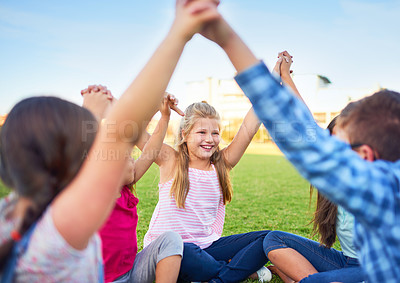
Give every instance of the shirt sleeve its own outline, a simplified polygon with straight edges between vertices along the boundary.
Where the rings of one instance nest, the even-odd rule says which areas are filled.
[[[342,206],[356,217],[358,222],[362,222],[366,225],[392,225],[394,221],[395,198],[393,196],[398,193],[398,180],[392,168],[393,163],[383,161],[367,162],[363,160],[351,149],[349,145],[329,135],[328,131],[321,128],[317,125],[312,115],[304,103],[285,87],[283,87],[273,78],[264,64],[260,62],[236,76],[236,80],[253,105],[256,114],[268,130],[277,145],[297,170],[327,197],[334,202]]]

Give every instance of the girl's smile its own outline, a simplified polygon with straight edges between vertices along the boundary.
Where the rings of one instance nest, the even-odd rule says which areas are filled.
[[[190,158],[191,160],[196,159],[209,159],[217,148],[220,142],[220,132],[218,120],[214,119],[206,118],[200,118],[194,125],[192,129],[187,136],[186,141]]]

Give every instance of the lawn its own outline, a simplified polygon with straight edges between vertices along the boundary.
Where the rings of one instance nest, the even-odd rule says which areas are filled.
[[[282,156],[246,154],[231,172],[231,178],[234,189],[233,201],[227,206],[225,223],[223,236],[259,230],[283,230],[307,237],[311,236],[311,225],[307,225],[312,217],[313,208],[309,200],[309,185]],[[153,211],[158,199],[158,169],[154,164],[138,183],[136,188],[139,199],[138,211],[139,215],[138,234],[139,249],[141,249],[142,241]],[[6,189],[0,186],[0,196],[5,195]],[[282,282],[274,278],[272,282]],[[335,248],[340,248],[336,244]],[[315,196],[312,203],[314,204]]]

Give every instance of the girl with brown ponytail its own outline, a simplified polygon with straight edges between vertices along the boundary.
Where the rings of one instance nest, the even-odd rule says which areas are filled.
[[[38,97],[26,99],[17,104],[10,112],[1,130],[0,138],[1,178],[13,191],[6,199],[0,200],[0,271],[2,277],[14,282],[103,282],[102,271],[101,242],[97,232],[109,216],[121,187],[125,170],[132,148],[136,144],[146,123],[157,111],[166,88],[186,43],[208,23],[220,17],[217,9],[218,1],[211,0],[197,1],[189,1],[177,0],[175,19],[168,34],[138,76],[129,86],[125,92],[110,110],[97,135],[97,123],[95,117],[88,110],[69,102],[53,97]],[[177,280],[169,272],[169,263],[160,261],[157,267],[163,265],[156,275],[156,281],[173,282]],[[107,89],[99,87],[99,91],[105,95],[93,95],[94,104],[101,108],[109,104]],[[12,248],[27,240],[26,235],[31,235],[24,253]],[[15,258],[17,262],[9,279],[10,268],[4,266]],[[158,276],[160,271],[167,275],[162,278]],[[26,234],[27,229],[33,233]]]

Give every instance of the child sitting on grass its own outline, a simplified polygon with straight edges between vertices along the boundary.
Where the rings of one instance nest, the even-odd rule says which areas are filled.
[[[220,137],[220,118],[218,112],[209,104],[205,102],[196,102],[187,107],[181,120],[176,139],[176,149],[164,143],[159,156],[155,161],[160,170],[159,201],[153,213],[149,228],[144,239],[144,246],[150,245],[162,232],[173,230],[180,234],[184,243],[184,251],[179,278],[184,281],[237,282],[245,279],[259,270],[258,274],[253,274],[260,280],[269,278],[270,272],[263,266],[268,261],[262,249],[262,242],[269,231],[258,231],[221,237],[225,218],[225,205],[231,201],[233,192],[229,176],[229,172],[239,161],[260,125],[252,109],[247,114],[240,129],[231,143],[223,149],[219,149]],[[139,142],[138,147],[142,147],[143,143]]]
[[[170,282],[177,281],[183,250],[183,243],[179,234],[169,231],[162,234],[150,245],[138,253],[137,238],[137,226],[138,222],[137,205],[139,200],[133,193],[135,184],[145,173],[158,155],[166,133],[172,108],[176,108],[177,101],[174,96],[166,93],[160,108],[161,117],[153,134],[146,144],[142,154],[136,161],[132,158],[128,163],[125,172],[123,181],[124,185],[116,197],[116,204],[109,218],[100,231],[100,235],[102,242],[102,251],[104,262],[105,282],[153,282],[156,278],[170,278]],[[90,86],[81,92],[84,98],[84,106],[95,113],[100,121],[108,109],[98,109],[91,99],[93,95],[107,95],[110,100],[109,107],[114,102],[111,92],[102,86]],[[168,269],[157,269],[158,262],[168,262]]]
[[[187,42],[208,23],[218,18],[217,3],[211,0],[191,1],[177,0],[175,20],[168,34],[143,69],[108,114],[106,123],[102,124],[97,135],[95,130],[87,128],[88,124],[96,126],[95,117],[86,109],[72,103],[53,97],[38,97],[26,99],[14,106],[1,130],[0,137],[1,179],[14,191],[10,196],[0,201],[0,268],[2,278],[19,282],[104,282],[103,274],[100,239],[97,232],[106,221],[114,206],[116,197],[122,185],[123,176],[132,148],[137,142],[146,124],[156,111],[182,52]],[[29,244],[23,251],[19,250],[22,238],[22,244],[27,240]],[[161,260],[156,268],[169,269],[168,264],[161,264]],[[156,278],[156,282],[171,281],[166,278]],[[108,127],[114,127],[115,131],[109,131]]]

